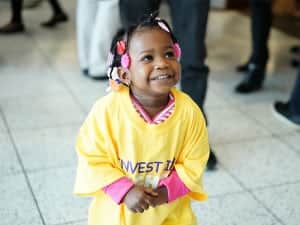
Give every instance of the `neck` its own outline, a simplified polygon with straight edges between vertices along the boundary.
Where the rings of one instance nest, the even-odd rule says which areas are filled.
[[[131,92],[137,100],[141,103],[144,108],[149,114],[152,117],[156,115],[158,113],[168,104],[169,98],[169,94],[160,95],[156,96],[148,96],[140,95],[137,93],[135,93]]]

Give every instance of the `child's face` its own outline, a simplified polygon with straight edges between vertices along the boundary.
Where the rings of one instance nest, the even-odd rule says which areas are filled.
[[[129,46],[129,54],[131,58],[131,64],[127,76],[131,84],[131,89],[135,94],[153,96],[164,94],[168,94],[170,90],[178,81],[180,77],[180,65],[176,58],[171,37],[168,33],[158,28],[147,28],[136,32],[132,35]]]

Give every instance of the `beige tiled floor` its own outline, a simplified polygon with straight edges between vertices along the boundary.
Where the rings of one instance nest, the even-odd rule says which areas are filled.
[[[9,36],[0,36],[0,212],[0,225],[86,225],[87,211],[89,199],[83,199],[72,196],[72,191],[76,162],[74,147],[75,136],[81,123],[92,104],[97,98],[105,94],[106,83],[94,82],[82,76],[79,71],[76,52],[75,21],[75,0],[63,1],[71,17],[71,21],[52,30],[45,30],[38,24],[49,17],[50,11],[46,3],[37,9],[25,11],[25,18],[28,31],[24,34]],[[289,127],[277,120],[271,113],[271,104],[275,99],[288,99],[296,71],[288,66],[290,58],[288,48],[293,44],[298,44],[299,40],[274,29],[271,36],[270,45],[271,56],[264,90],[249,96],[237,96],[232,89],[243,77],[234,72],[234,66],[246,59],[249,53],[249,18],[236,12],[213,11],[210,16],[207,39],[208,53],[208,60],[211,70],[206,108],[209,119],[210,141],[220,161],[217,172],[205,172],[204,183],[211,198],[205,203],[193,203],[200,224],[211,225],[298,225],[300,220],[300,129]],[[8,4],[0,0],[0,24],[5,23],[9,16]]]

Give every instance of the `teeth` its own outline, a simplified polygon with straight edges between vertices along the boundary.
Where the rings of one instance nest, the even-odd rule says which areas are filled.
[[[161,75],[156,78],[158,80],[165,79],[170,77],[170,75]]]

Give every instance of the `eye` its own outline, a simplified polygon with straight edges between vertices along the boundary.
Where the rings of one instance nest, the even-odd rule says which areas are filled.
[[[151,55],[146,55],[142,57],[141,60],[141,61],[146,62],[152,61],[153,60],[153,56]]]
[[[175,54],[174,51],[169,51],[165,53],[165,57],[168,58],[175,58]]]

